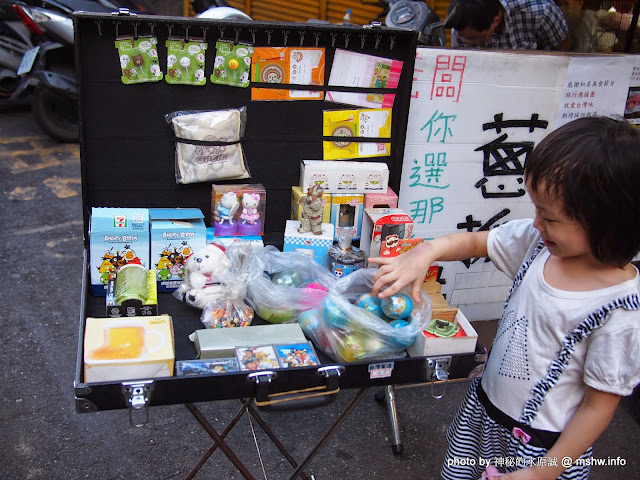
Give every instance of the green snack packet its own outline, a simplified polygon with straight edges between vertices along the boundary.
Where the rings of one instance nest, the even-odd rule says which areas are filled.
[[[234,43],[225,41],[218,41],[216,44],[216,54],[213,73],[210,78],[212,83],[245,88],[249,86],[250,82],[249,78],[251,65],[251,57],[254,51],[253,46],[245,44],[234,45]]]
[[[125,84],[131,84],[160,81],[164,76],[159,66],[156,37],[142,37],[137,39],[129,38],[116,40],[115,45],[119,53],[120,64],[122,72],[122,82]]]
[[[167,54],[167,69],[166,82],[172,84],[182,84],[202,86],[206,84],[205,69],[205,54],[207,47],[207,43],[198,41],[187,41],[183,39],[166,40]]]

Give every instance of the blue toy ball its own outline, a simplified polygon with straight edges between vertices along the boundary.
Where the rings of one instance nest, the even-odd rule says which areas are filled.
[[[346,327],[348,323],[348,319],[347,315],[343,312],[341,308],[328,298],[325,298],[321,305],[321,313],[326,325],[332,328],[342,328]]]
[[[359,297],[356,306],[372,313],[377,316],[382,318],[384,314],[381,305],[381,300],[375,296],[370,293],[366,293]]]
[[[411,314],[413,309],[413,302],[409,296],[403,293],[397,293],[399,294],[392,295],[381,300],[381,307],[384,314],[388,317],[395,320],[408,318]]]
[[[386,336],[385,338],[386,342],[390,344],[399,349],[404,349],[413,343],[415,337],[410,336],[405,333],[404,335],[392,336]],[[401,329],[410,325],[408,322],[404,320],[399,319],[391,322],[389,324],[392,328],[397,329]]]

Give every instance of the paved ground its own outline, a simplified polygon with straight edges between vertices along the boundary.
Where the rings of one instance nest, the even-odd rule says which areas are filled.
[[[151,408],[151,423],[141,428],[130,428],[128,413],[124,410],[84,414],[75,413],[73,388],[78,334],[82,238],[79,146],[57,144],[47,139],[33,124],[29,110],[0,112],[0,215],[2,227],[0,345],[0,431],[0,479],[15,479],[173,480],[185,478],[211,444],[207,436],[183,405]],[[436,480],[444,453],[444,432],[464,394],[467,383],[450,384],[442,401],[433,399],[429,388],[404,389],[396,392],[405,451],[401,456],[392,454],[386,411],[370,391],[306,471],[320,480],[371,479]],[[596,457],[605,460],[620,458],[626,465],[595,467],[591,479],[604,480],[639,478],[640,458],[640,427],[632,413],[632,399],[625,399],[609,429],[596,444]],[[335,403],[323,409],[263,415],[296,459],[301,459],[356,392],[342,392]],[[288,479],[290,468],[256,425],[256,436],[266,474],[262,470],[248,418],[244,417],[227,439],[256,478]],[[215,452],[195,479],[237,479],[241,478],[220,450]],[[198,405],[219,432],[240,405],[236,400]],[[486,343],[491,341],[492,325],[478,325]]]

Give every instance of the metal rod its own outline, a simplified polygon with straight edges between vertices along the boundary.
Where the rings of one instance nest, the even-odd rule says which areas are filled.
[[[248,480],[255,480],[255,479],[244,465],[233,452],[223,439],[194,405],[190,403],[185,403],[185,406],[220,447],[225,454],[243,476]]]
[[[269,426],[259,414],[251,404],[247,408],[256,421],[264,431],[281,453],[287,460],[294,469],[298,467],[298,464],[288,451],[285,446],[281,443]],[[309,478],[303,471],[298,475],[305,480],[309,480]]]
[[[400,453],[404,450],[400,436],[400,431],[397,413],[395,391],[393,385],[387,385],[385,389],[385,401],[387,408],[391,430],[391,439],[392,449],[394,453]]]
[[[186,478],[185,480],[192,480],[209,458],[215,451],[219,447],[218,443],[214,443],[203,455],[198,463]],[[247,405],[251,404],[252,398],[243,402],[243,405],[232,419],[227,426],[220,435],[221,438],[225,438],[226,436],[242,417],[247,408]]]
[[[299,465],[290,478],[290,480],[295,480],[303,470],[311,461],[314,457],[321,449],[329,438],[342,423],[360,401],[368,389],[367,387],[360,389],[356,395],[340,414],[327,431],[322,438]]]

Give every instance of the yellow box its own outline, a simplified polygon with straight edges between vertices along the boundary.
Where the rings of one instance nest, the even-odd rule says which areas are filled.
[[[86,383],[142,379],[173,376],[175,353],[172,320],[167,314],[159,316],[111,318],[87,318],[85,325],[84,350],[84,379]]]
[[[299,186],[292,186],[291,205],[291,214],[290,219],[293,220],[301,221],[302,210],[302,206],[299,202],[300,199],[306,196],[306,190],[304,193]],[[332,197],[330,193],[326,193],[322,195],[323,207],[322,223],[331,223],[331,207]]]

